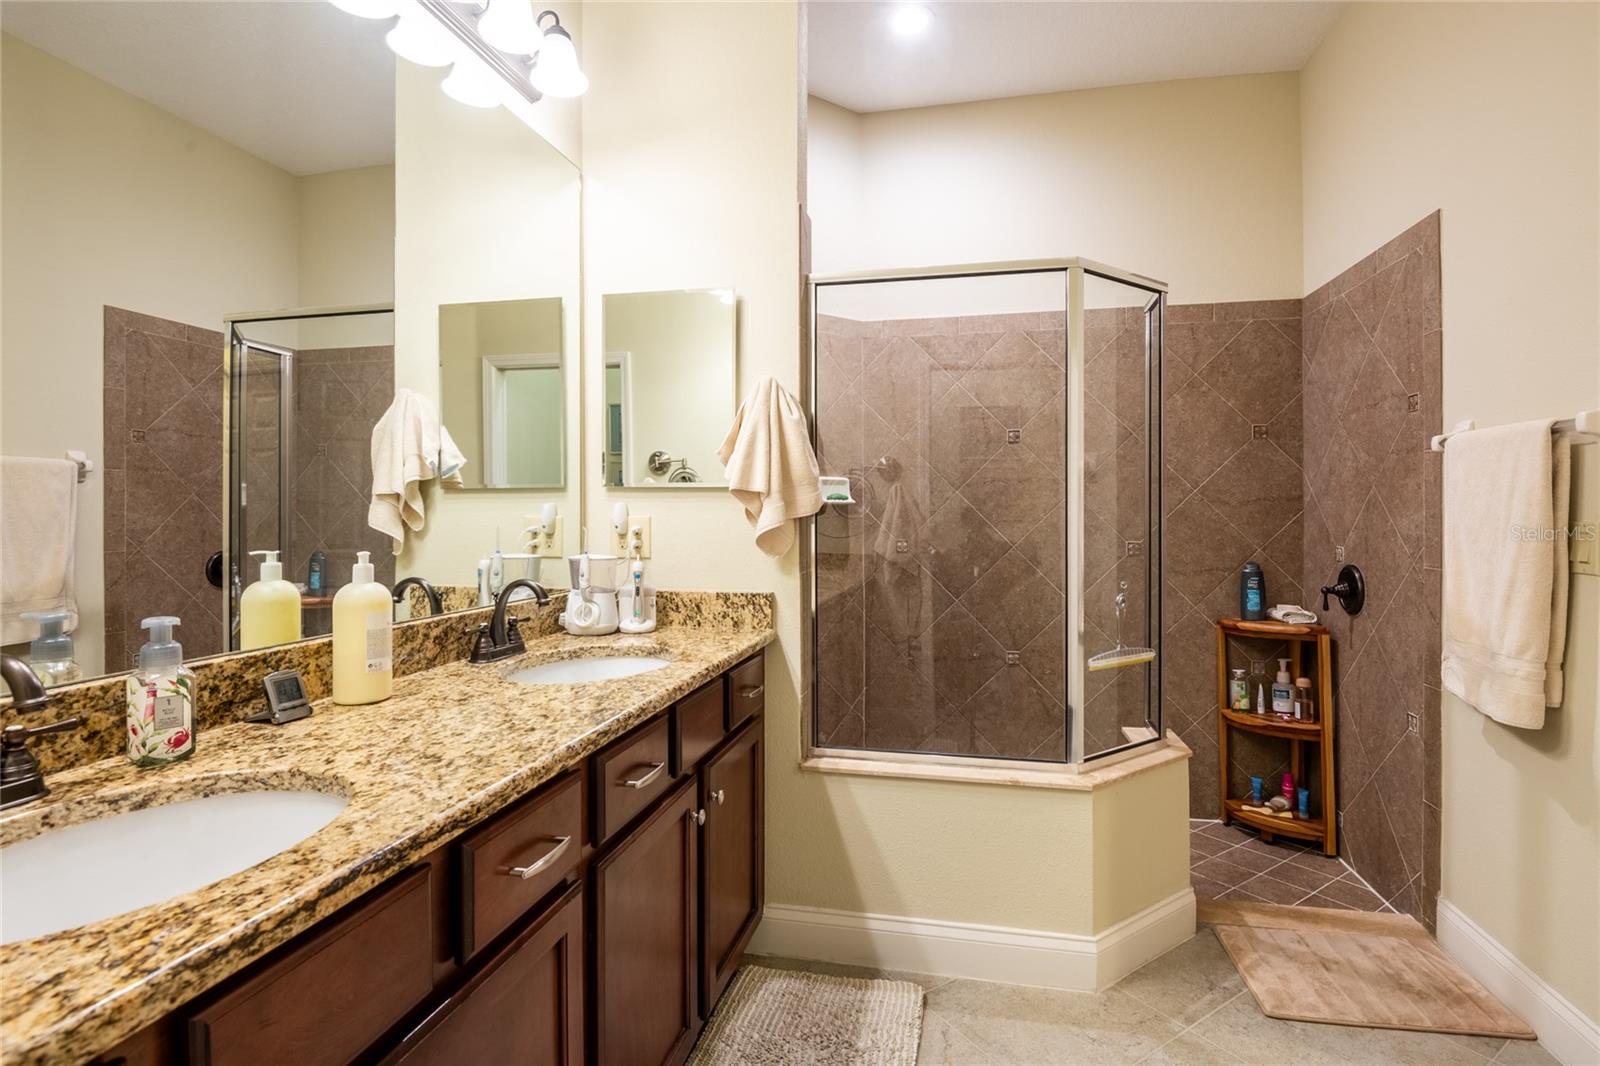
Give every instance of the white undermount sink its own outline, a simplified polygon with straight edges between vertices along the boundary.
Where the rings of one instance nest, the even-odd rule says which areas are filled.
[[[504,675],[509,681],[526,684],[575,684],[610,680],[638,675],[656,670],[668,665],[668,660],[651,656],[601,656],[557,661],[515,670]]]
[[[0,849],[0,945],[72,929],[144,907],[198,889],[253,866],[295,845],[333,820],[348,804],[344,797],[313,791],[256,791],[219,794],[116,814],[49,831]]]

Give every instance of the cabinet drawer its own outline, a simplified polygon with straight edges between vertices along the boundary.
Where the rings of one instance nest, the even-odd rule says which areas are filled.
[[[294,1063],[299,1066],[348,1063],[428,996],[432,988],[429,869],[424,866],[402,876],[304,936],[304,943],[189,1017],[190,1062],[196,1066],[253,1066],[260,1063]]]
[[[462,916],[460,960],[467,961],[565,880],[577,873],[583,851],[583,773],[573,772],[461,838]]]
[[[764,705],[764,655],[759,654],[734,668],[728,675],[726,730],[731,732],[748,719],[762,712]]]
[[[592,766],[592,788],[595,799],[593,830],[596,847],[608,839],[668,791],[674,781],[669,765],[670,732],[669,716],[662,715],[619,740],[595,756]]]
[[[676,773],[682,774],[693,769],[707,753],[717,746],[724,735],[724,678],[719,678],[678,702],[674,711],[675,743],[675,759],[673,763]]]

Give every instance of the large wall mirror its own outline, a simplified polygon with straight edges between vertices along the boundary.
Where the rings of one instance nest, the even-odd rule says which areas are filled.
[[[579,241],[579,171],[560,149],[576,142],[576,100],[471,107],[440,90],[450,67],[422,67],[396,57],[383,42],[390,21],[356,18],[328,3],[16,2],[0,2],[0,186],[5,317],[0,324],[0,510],[32,531],[0,564],[0,619],[6,653],[27,656],[43,612],[62,612],[83,677],[129,669],[146,615],[176,614],[187,659],[240,647],[239,592],[260,577],[261,551],[280,553],[284,578],[302,586],[302,636],[328,632],[331,601],[360,549],[370,551],[386,585],[417,576],[440,588],[445,610],[476,605],[479,560],[504,553],[505,571],[564,585],[567,568],[547,558],[576,550],[579,523],[576,374]],[[464,457],[459,483],[424,482],[424,522],[397,539],[372,524],[374,440],[381,420],[401,396],[432,410]],[[558,534],[530,553],[527,526],[550,503],[560,514]],[[458,397],[451,374],[459,357],[473,376]]]
[[[600,389],[603,444],[601,464],[605,485],[618,487],[715,487],[727,484],[717,453],[736,411],[736,296],[731,288],[603,295],[604,382]]]

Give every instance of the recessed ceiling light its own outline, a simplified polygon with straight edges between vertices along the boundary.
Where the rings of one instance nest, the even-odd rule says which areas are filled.
[[[920,4],[908,3],[899,3],[894,5],[890,18],[890,26],[894,33],[903,36],[911,36],[926,32],[933,20],[933,15],[930,9]]]

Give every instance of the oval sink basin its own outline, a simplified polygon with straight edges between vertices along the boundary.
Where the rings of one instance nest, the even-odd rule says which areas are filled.
[[[128,912],[198,889],[255,865],[291,847],[332,821],[348,804],[344,797],[309,791],[260,791],[214,795],[121,813],[61,828],[0,848],[0,945],[68,930]]]
[[[557,661],[516,670],[505,675],[509,681],[526,684],[574,684],[610,680],[632,676],[656,670],[668,665],[668,660],[651,656],[608,656]]]

